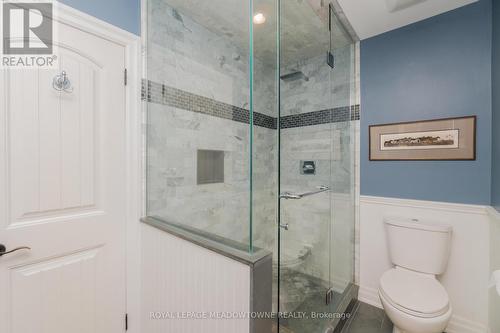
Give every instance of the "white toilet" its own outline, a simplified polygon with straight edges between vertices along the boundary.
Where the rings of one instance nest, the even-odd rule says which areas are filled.
[[[440,333],[444,331],[452,315],[452,310],[447,292],[435,276],[445,273],[450,250],[452,230],[450,226],[439,225],[407,219],[391,218],[385,220],[388,244],[391,260],[395,267],[383,274],[380,280],[379,295],[383,306],[388,316],[394,324],[394,333]]]

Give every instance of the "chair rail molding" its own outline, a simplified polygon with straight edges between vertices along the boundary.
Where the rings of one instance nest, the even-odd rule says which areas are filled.
[[[360,198],[360,203],[369,203],[385,205],[392,206],[401,206],[415,208],[429,209],[452,212],[474,214],[484,215],[488,214],[488,206],[464,204],[419,200],[395,198],[383,197],[369,196],[365,196],[361,195]]]
[[[497,222],[500,223],[500,212],[495,209],[496,208],[490,207],[486,207],[487,212],[492,220]]]

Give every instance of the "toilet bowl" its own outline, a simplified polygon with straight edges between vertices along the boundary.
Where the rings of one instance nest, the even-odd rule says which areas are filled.
[[[452,309],[447,292],[443,285],[438,281],[436,276],[444,273],[449,255],[452,231],[451,227],[405,219],[387,219],[385,223],[390,255],[394,267],[383,274],[380,280],[379,296],[386,313],[394,325],[394,333],[440,333],[444,331],[452,315]]]
[[[444,331],[452,315],[452,310],[447,293],[443,286],[431,275],[426,275],[399,268],[394,268],[383,275],[380,281],[379,295],[385,311],[394,324],[395,328],[394,332],[409,333],[439,333]]]

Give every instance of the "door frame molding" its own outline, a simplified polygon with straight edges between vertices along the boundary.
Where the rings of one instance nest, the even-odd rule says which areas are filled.
[[[142,214],[142,141],[141,133],[142,123],[141,100],[141,76],[142,72],[141,61],[141,37],[124,30],[90,15],[56,1],[57,11],[57,16],[54,21],[60,22],[85,32],[90,33],[124,47],[125,51],[125,64],[127,71],[127,83],[125,87],[126,143],[126,159],[125,163],[126,173],[126,259],[126,272],[124,272],[126,280],[125,305],[129,318],[134,318],[129,323],[127,332],[140,333],[140,296],[141,286],[140,269],[141,257],[140,234],[140,218]],[[123,320],[125,332],[125,316]]]

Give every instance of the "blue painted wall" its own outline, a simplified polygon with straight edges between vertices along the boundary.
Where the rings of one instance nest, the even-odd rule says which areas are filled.
[[[366,195],[473,204],[491,204],[491,112],[492,108],[491,81],[492,8],[490,0],[481,1],[435,17],[365,40],[361,42],[361,98],[362,102],[361,129],[361,194]],[[478,115],[477,161],[425,161],[369,162],[368,157],[368,125],[460,116]]]
[[[492,173],[492,205],[500,211],[500,1],[494,0],[493,3],[493,56],[492,60],[493,68],[493,77],[492,81],[493,87],[493,119],[492,123],[493,127],[493,151],[492,158],[493,162]]]
[[[140,24],[141,20],[140,15],[140,0],[58,0],[61,2],[74,8],[103,20],[135,34],[140,36]]]

